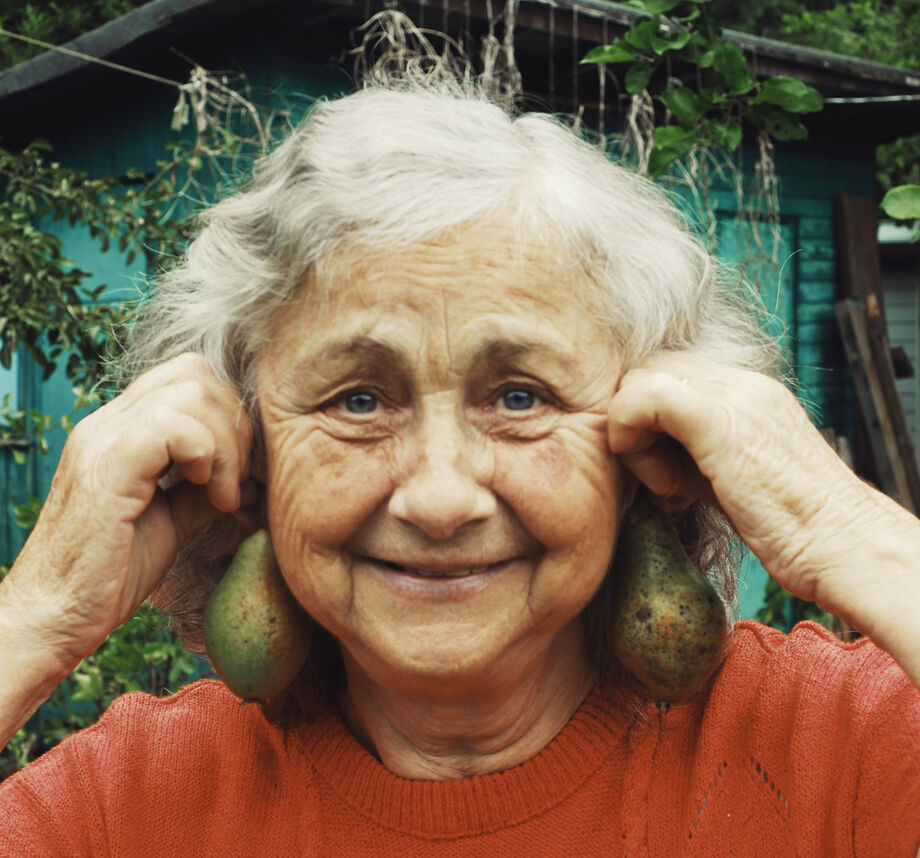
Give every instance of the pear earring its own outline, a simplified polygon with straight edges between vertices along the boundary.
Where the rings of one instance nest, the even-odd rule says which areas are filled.
[[[697,692],[713,674],[723,659],[728,637],[728,621],[724,605],[710,582],[695,566],[686,553],[670,520],[643,495],[637,501],[623,523],[613,569],[616,579],[611,633],[614,652],[623,667],[644,685],[656,700],[672,703],[687,699]]]
[[[242,542],[226,572],[209,599],[204,616],[204,636],[207,653],[218,675],[236,695],[246,700],[268,700],[283,692],[301,670],[309,654],[312,638],[312,621],[289,591],[277,564],[268,530],[263,527]]]

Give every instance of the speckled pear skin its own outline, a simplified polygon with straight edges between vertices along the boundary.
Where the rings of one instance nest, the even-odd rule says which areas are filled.
[[[634,509],[634,521],[625,521],[619,537],[615,566],[615,606],[612,635],[614,652],[625,669],[643,684],[655,700],[671,703],[684,701],[696,694],[713,674],[723,659],[727,644],[728,624],[724,605],[710,582],[689,559],[669,519],[653,505],[643,500]]]
[[[269,700],[284,691],[305,664],[312,640],[312,623],[287,588],[276,561],[268,531],[262,528],[241,544],[228,569],[209,599],[204,616],[204,636],[207,653],[218,675],[235,694],[245,700]]]

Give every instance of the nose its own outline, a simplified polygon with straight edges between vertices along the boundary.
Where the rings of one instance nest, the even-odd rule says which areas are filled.
[[[424,415],[404,453],[406,460],[402,478],[390,497],[389,511],[395,517],[420,529],[433,539],[448,539],[468,522],[487,520],[496,510],[496,499],[488,485],[490,468],[484,451],[474,449],[475,443],[464,431],[452,409],[445,407]]]

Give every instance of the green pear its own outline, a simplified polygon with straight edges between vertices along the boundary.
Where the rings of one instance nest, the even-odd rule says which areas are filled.
[[[301,670],[308,656],[312,638],[312,623],[288,589],[276,561],[268,531],[262,528],[241,544],[228,569],[209,599],[204,616],[204,638],[208,655],[218,675],[235,694],[246,700],[269,699],[281,693]]]
[[[680,702],[693,696],[715,672],[724,657],[727,643],[728,625],[725,607],[711,583],[695,566],[686,553],[670,520],[657,508],[643,500],[634,509],[638,519],[624,525],[619,537],[615,565],[615,607],[612,634],[614,652],[624,668],[643,684],[655,699],[665,702]]]

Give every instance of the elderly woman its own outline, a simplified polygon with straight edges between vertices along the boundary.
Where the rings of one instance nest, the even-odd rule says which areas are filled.
[[[0,591],[0,724],[9,738],[67,673],[150,595],[169,605],[189,645],[200,648],[203,606],[234,549],[264,513],[284,580],[316,631],[309,660],[290,690],[263,706],[245,705],[218,680],[200,681],[163,700],[136,693],[117,701],[95,726],[67,739],[0,788],[0,852],[21,855],[914,855],[920,838],[920,523],[843,466],[772,371],[774,352],[716,267],[660,194],[547,116],[511,114],[469,88],[394,82],[318,105],[291,137],[260,165],[248,190],[213,207],[183,263],[166,277],[139,328],[136,363],[146,368],[121,395],[77,425],[66,447],[41,519]],[[615,547],[637,489],[669,509],[694,557],[711,577],[732,583],[726,518],[781,586],[838,614],[867,636],[845,645],[810,623],[786,635],[745,620],[736,624],[715,678],[677,705],[662,705],[615,665],[609,649]],[[169,468],[184,478],[163,487]]]

